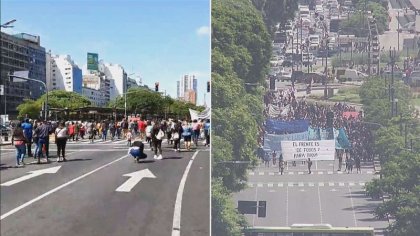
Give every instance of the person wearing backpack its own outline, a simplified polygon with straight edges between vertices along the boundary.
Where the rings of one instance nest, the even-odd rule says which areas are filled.
[[[153,159],[160,160],[162,159],[162,141],[164,137],[164,131],[162,130],[163,124],[161,125],[160,126],[158,122],[155,122],[151,132],[151,136],[153,145],[153,149],[155,154]],[[158,152],[159,150],[159,154],[158,156]]]

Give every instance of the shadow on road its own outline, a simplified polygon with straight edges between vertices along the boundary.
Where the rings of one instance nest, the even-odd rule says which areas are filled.
[[[164,161],[166,159],[180,159],[184,158],[179,156],[177,157],[163,157]]]

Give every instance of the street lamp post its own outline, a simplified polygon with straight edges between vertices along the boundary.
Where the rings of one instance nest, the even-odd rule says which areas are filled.
[[[12,28],[15,27],[9,24],[11,24],[17,21],[15,20],[17,19],[13,19],[13,20],[7,22],[1,25],[0,24],[0,28]]]
[[[46,91],[46,95],[45,110],[44,119],[47,120],[48,114],[48,89],[47,85],[43,81],[27,78],[14,75],[11,75],[8,73],[9,80],[10,79],[14,77],[16,78],[30,81],[34,81],[40,83],[44,86]]]

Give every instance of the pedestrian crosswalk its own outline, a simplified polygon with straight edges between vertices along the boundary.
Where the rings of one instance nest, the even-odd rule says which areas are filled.
[[[345,187],[350,186],[348,187],[361,186],[365,186],[365,182],[272,182],[264,183],[248,182],[248,187],[252,188],[255,187],[261,187],[259,188],[266,187],[270,188],[279,187]]]
[[[260,171],[256,172],[250,171],[249,174],[251,176],[256,176],[254,175],[263,176],[267,175],[271,176],[280,175],[282,174],[280,172],[268,171]],[[312,171],[311,175],[312,174],[317,175],[324,175],[343,174],[348,174],[347,172],[343,171]],[[283,172],[283,175],[306,175],[310,174],[306,171],[287,171]],[[375,174],[373,170],[362,170],[361,173],[359,171],[359,174]],[[349,174],[358,174],[356,173],[358,172],[354,171]]]

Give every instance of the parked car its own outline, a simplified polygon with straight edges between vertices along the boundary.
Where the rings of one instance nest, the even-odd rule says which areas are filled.
[[[0,135],[3,136],[7,136],[9,135],[10,137],[11,133],[11,129],[3,125],[0,125]]]

